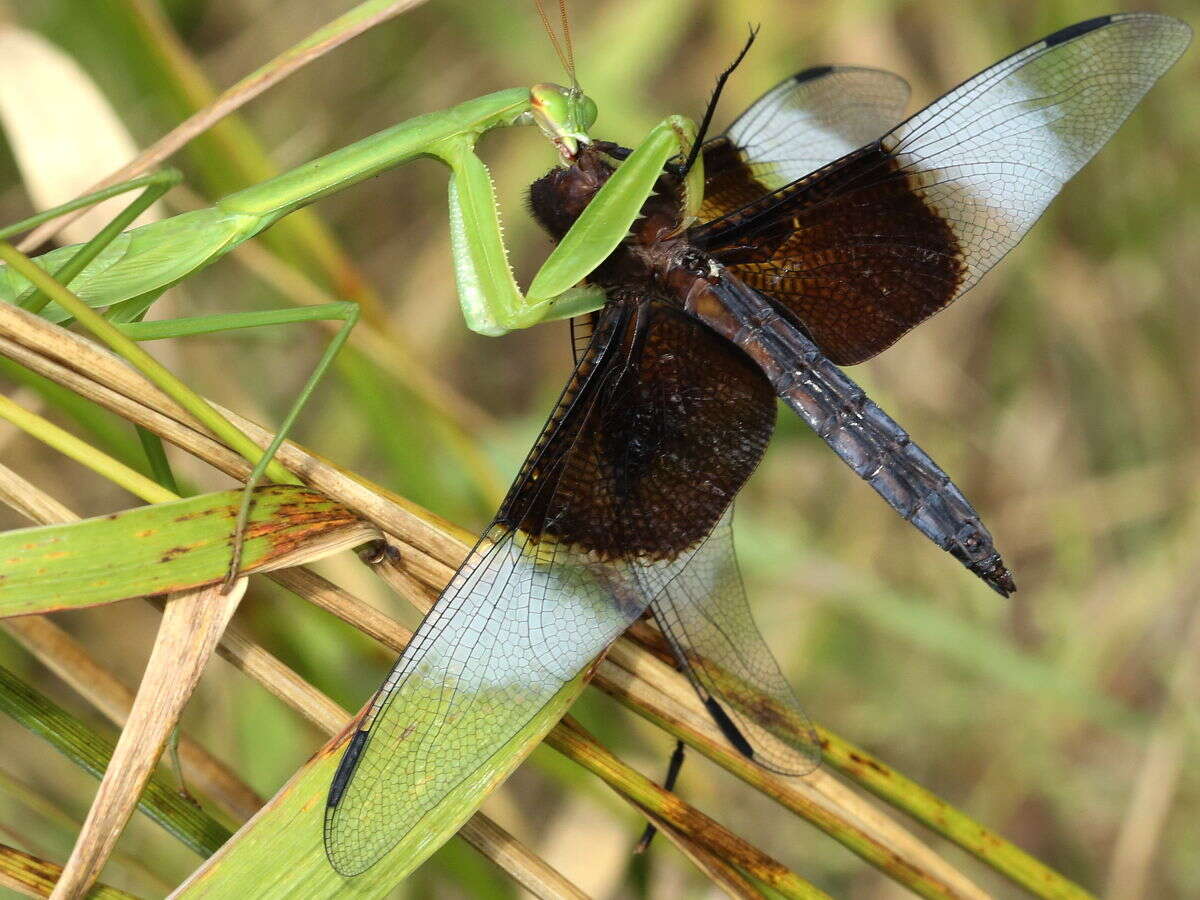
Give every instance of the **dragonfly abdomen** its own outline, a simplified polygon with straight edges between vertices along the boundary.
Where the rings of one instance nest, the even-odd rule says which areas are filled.
[[[778,394],[859,476],[874,488],[897,512],[1005,597],[1015,589],[1015,584],[978,515],[949,477],[892,418],[866,396],[862,389],[821,353],[817,346],[763,297],[730,275],[688,292],[687,309],[736,344],[757,363]]]

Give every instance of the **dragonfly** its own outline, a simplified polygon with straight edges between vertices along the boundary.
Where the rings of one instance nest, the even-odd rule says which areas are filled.
[[[631,624],[648,613],[722,732],[743,754],[778,774],[803,775],[820,763],[810,722],[753,621],[737,567],[731,524],[733,501],[763,456],[775,424],[778,399],[800,417],[897,512],[1001,595],[1016,590],[1012,576],[975,510],[938,464],[838,367],[868,360],[969,290],[1026,234],[1064,184],[1099,150],[1190,42],[1189,26],[1163,15],[1119,14],[1090,19],[1052,33],[975,75],[909,118],[903,118],[910,91],[903,78],[877,69],[831,66],[803,70],[768,91],[718,136],[705,139],[714,103],[694,133],[676,123],[661,131],[670,154],[648,141],[632,149],[580,134],[560,145],[560,163],[530,188],[530,210],[567,255],[622,180],[649,170],[653,190],[633,197],[637,216],[586,277],[586,287],[604,292],[604,305],[573,320],[577,365],[492,523],[450,582],[356,726],[330,789],[325,822],[326,854],[342,875],[363,872],[427,819],[443,796],[467,780]],[[749,685],[778,712],[768,719],[737,685]]]

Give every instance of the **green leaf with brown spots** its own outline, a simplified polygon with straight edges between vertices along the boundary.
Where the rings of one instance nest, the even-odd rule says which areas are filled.
[[[399,882],[406,878],[461,827],[463,836],[477,844],[487,835],[484,826],[471,818],[481,802],[530,753],[573,704],[586,684],[587,669],[562,686],[538,713],[475,772],[444,796],[412,830],[365,873],[350,877],[339,875],[328,862],[323,843],[323,827],[328,791],[350,734],[345,729],[315,753],[257,814],[197,870],[171,895],[185,900],[253,897],[264,900],[306,897],[374,898],[390,896]],[[423,785],[414,782],[412,790],[423,790]]]
[[[212,584],[223,579],[231,560],[231,544],[241,491],[225,491],[142,507],[74,523],[9,531],[0,536],[0,617],[85,607]],[[269,485],[257,488],[245,536],[241,573],[268,571],[309,562],[378,537],[378,531],[346,507],[309,488],[289,485]]]

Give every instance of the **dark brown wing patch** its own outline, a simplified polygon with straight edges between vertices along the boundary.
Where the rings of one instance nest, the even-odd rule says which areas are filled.
[[[609,306],[601,314],[578,389],[569,388],[554,418],[502,508],[499,521],[538,540],[550,538],[601,559],[669,560],[695,545],[709,533],[762,456],[775,424],[774,392],[761,373],[741,351],[694,320],[661,302]]]
[[[709,221],[734,211],[762,198],[769,188],[757,179],[739,149],[725,136],[719,136],[705,143],[702,154],[705,177],[705,193],[699,215],[700,221]]]
[[[1152,14],[1118,14],[1069,27],[1023,49],[979,73],[871,143],[745,207],[689,232],[690,240],[732,266],[742,281],[768,294],[799,320],[831,359],[840,364],[859,362],[886,348],[903,333],[965,292],[1021,240],[1059,190],[1107,141],[1150,87],[1184,51],[1192,35],[1189,26],[1175,19]]]
[[[702,222],[732,212],[876,139],[900,121],[909,93],[907,82],[892,73],[860,67],[824,66],[804,70],[774,86],[746,109],[721,136],[703,145],[707,193],[699,216]]]
[[[943,215],[924,200],[893,157],[876,142],[771,195],[728,215],[716,227],[698,232],[694,238],[749,286],[768,294],[794,315],[835,364],[854,364],[880,352],[918,323],[947,305],[956,295],[965,273],[958,239]]]

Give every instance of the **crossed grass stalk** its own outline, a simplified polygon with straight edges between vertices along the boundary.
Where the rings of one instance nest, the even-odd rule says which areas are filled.
[[[634,637],[621,638],[595,667],[591,683],[793,812],[818,826],[888,876],[926,897],[985,896],[967,878],[826,770],[804,779],[782,779],[761,770],[728,746],[712,726],[686,680],[655,654],[652,631],[634,629]],[[200,398],[166,372],[173,399],[87,339],[8,306],[0,311],[0,354],[243,481],[275,439],[269,432]],[[632,770],[567,718],[546,739],[553,747],[604,780],[662,830],[712,881],[732,896],[760,896],[764,885],[785,896],[818,897],[825,894],[778,862]],[[375,525],[402,556],[402,568],[386,553],[373,558],[376,572],[421,610],[427,609],[466,551],[471,536],[425,510],[286,441],[266,477],[277,482],[302,482],[315,487]],[[818,725],[826,766],[960,846],[1038,897],[1085,897],[1089,894],[870,755]],[[225,823],[165,805],[158,775],[138,802],[192,848],[206,854],[249,814],[257,799],[242,783],[185,736],[182,745],[192,790],[219,812]],[[226,627],[217,651],[335,738],[316,758],[334,755],[350,716],[233,625]],[[11,631],[103,712],[119,724],[134,699],[83,649],[45,619],[24,616]],[[337,45],[328,26],[321,41],[307,40],[222,95],[201,90],[193,96],[213,101],[121,177],[136,176],[263,90],[263,86]],[[0,681],[6,709],[95,774],[103,771],[114,750],[105,741],[31,688],[10,679]],[[265,575],[399,652],[409,632],[346,590],[301,566]],[[171,488],[134,472],[87,443],[8,401],[0,410],[20,428],[152,504],[170,500]],[[540,896],[580,896],[577,888],[484,816],[475,815],[461,835]],[[284,257],[303,255],[328,284],[355,284],[376,349],[396,346],[363,281],[352,276],[344,255],[315,217]],[[6,503],[43,524],[70,520],[75,514],[13,472],[0,471],[0,490]],[[62,871],[52,863],[0,846],[0,883],[46,896]],[[144,18],[146,39],[164,62],[164,77],[195,85],[198,70],[163,24],[132,0],[126,12]],[[407,367],[396,373],[416,387],[431,417],[461,426],[463,405]],[[264,156],[252,139],[216,145],[214,162],[262,176]],[[369,2],[342,18],[368,27],[412,4]],[[253,833],[253,823],[225,844],[225,854]],[[66,289],[49,278],[39,285],[47,296]],[[5,248],[3,258],[15,267],[24,265],[18,252]],[[100,885],[98,896],[128,896]],[[219,584],[225,573],[214,570],[210,584]],[[267,805],[279,804],[291,785]],[[303,291],[321,292],[304,281]]]
[[[936,856],[892,827],[863,827],[872,816],[860,801],[843,794],[822,804],[803,779],[778,779],[744,759],[715,733],[685,680],[643,646],[624,637],[597,668],[593,683],[797,814],[811,821],[877,868],[925,897],[962,896],[962,888]],[[251,462],[207,436],[207,428],[182,407],[165,405],[155,385],[85,338],[9,306],[0,312],[1,353],[242,479],[252,475]],[[462,531],[446,528],[437,518],[350,473],[343,472],[289,441],[279,445],[279,463],[380,528],[400,554],[401,568],[389,553],[376,557],[375,567],[393,587],[423,610],[428,608],[467,549]],[[688,843],[688,856],[704,860],[702,867],[729,891],[746,875],[790,897],[821,896],[820,892],[778,862],[631,770],[568,719],[548,737],[550,745],[602,778],[665,829],[668,838]],[[1087,896],[1085,892],[860,749],[822,728],[819,733],[827,765],[934,829],[1040,896]],[[133,473],[115,460],[28,411],[15,415],[11,403],[0,406],[0,412],[27,432],[150,502],[165,501],[166,489]],[[343,590],[314,591],[295,580],[288,585],[398,651],[410,635]],[[216,412],[257,448],[277,442],[268,432],[229,413]],[[344,728],[348,716],[326,709],[317,721],[325,727]],[[43,290],[63,291],[44,275]],[[0,245],[0,258],[20,258]],[[225,573],[214,570],[211,583],[220,583]],[[310,706],[298,707],[311,716]]]

